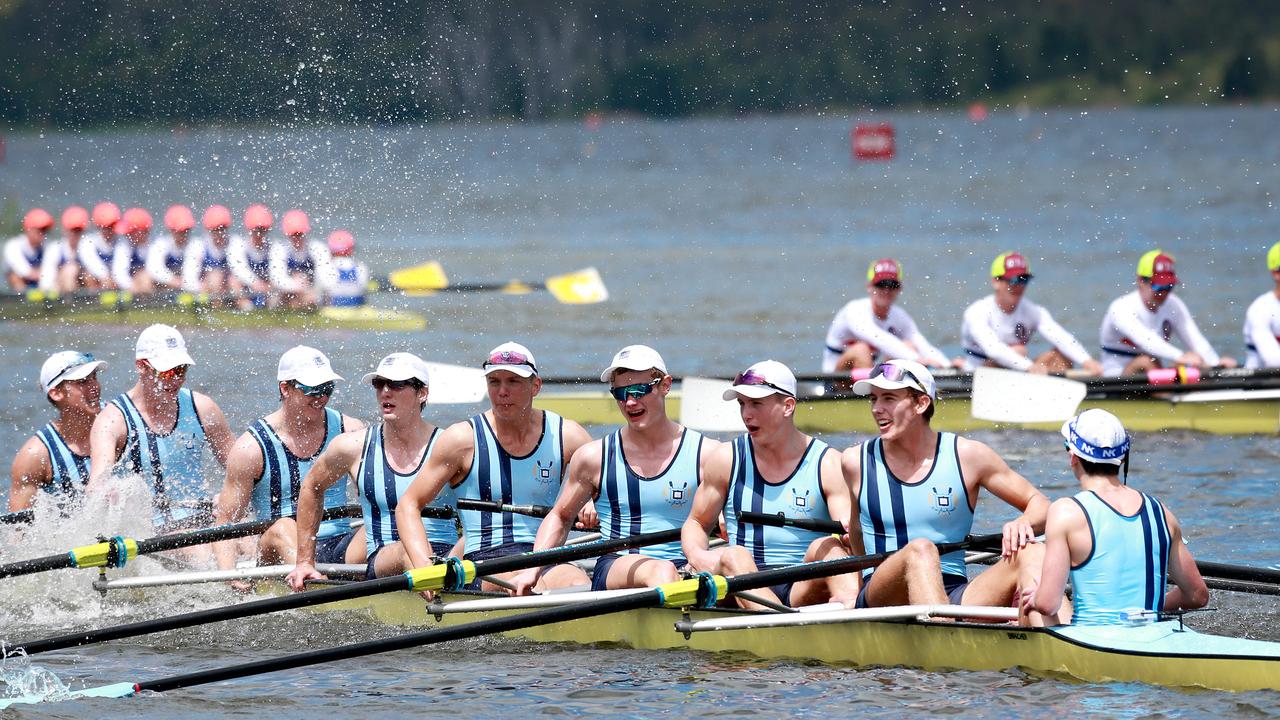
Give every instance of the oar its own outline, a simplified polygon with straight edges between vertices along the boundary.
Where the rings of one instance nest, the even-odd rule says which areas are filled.
[[[463,510],[499,513],[510,513],[539,518],[545,517],[553,510],[550,506],[531,504],[520,505],[465,498],[459,498],[456,503],[458,509]]]
[[[985,367],[981,367],[974,372],[971,413],[974,418],[1003,423],[1061,422],[1071,418],[1089,390],[1084,383],[1060,377]]]
[[[101,593],[113,590],[183,585],[270,578],[283,578],[294,569],[295,565],[266,565],[225,570],[200,571],[108,579],[97,579],[93,581],[93,588]],[[365,579],[367,564],[322,564],[315,565],[317,571],[332,579],[359,580]]]
[[[144,691],[159,692],[415,647],[645,608],[664,607],[676,608],[711,607],[729,594],[757,589],[784,582],[794,582],[861,570],[884,561],[891,554],[882,553],[789,566],[728,578],[707,574],[626,595],[614,596],[590,602],[550,608],[452,626],[411,633],[392,638],[370,641],[153,680],[120,682],[70,693],[68,697],[125,697]],[[939,544],[939,554],[975,547],[986,547],[1001,541],[1001,536],[997,534],[970,538],[960,542]],[[27,703],[40,702],[42,698],[30,696],[0,700],[0,709],[17,702]],[[300,594],[304,596],[326,593],[332,590],[320,590]]]
[[[26,524],[32,522],[34,518],[34,512],[32,508],[21,510],[0,515],[0,525],[9,524]]]
[[[484,282],[450,283],[439,262],[430,262],[396,271],[388,276],[385,284],[378,283],[378,290],[386,285],[411,295],[427,295],[442,292],[496,292],[506,294],[524,294],[545,289],[559,302],[565,304],[590,304],[602,302],[608,299],[608,292],[598,271],[593,267],[550,277],[544,280],[513,280],[505,282]]]
[[[761,513],[750,511],[741,511],[738,516],[740,522],[778,527],[793,527],[823,533],[845,534],[845,530],[842,524],[836,521],[811,518],[800,518],[790,517],[780,514]]]
[[[523,553],[474,562],[452,558],[440,564],[408,571],[403,574],[261,600],[95,630],[82,631],[42,640],[8,643],[8,654],[20,649],[29,655],[54,650],[280,611],[399,591],[459,590],[479,576],[492,575],[593,557],[620,550],[669,542],[680,539],[680,528],[559,548],[535,553]]]

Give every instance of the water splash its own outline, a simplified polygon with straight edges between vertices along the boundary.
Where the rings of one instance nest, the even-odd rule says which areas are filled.
[[[6,647],[0,642],[0,699],[22,698],[28,701],[61,699],[70,695],[71,689],[50,670],[33,664],[28,656],[20,650],[10,656],[5,657]]]

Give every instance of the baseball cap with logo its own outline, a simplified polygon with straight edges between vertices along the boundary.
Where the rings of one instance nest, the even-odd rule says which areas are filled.
[[[627,346],[620,350],[613,356],[610,366],[601,373],[600,379],[604,382],[610,382],[614,373],[619,370],[632,370],[636,371],[657,370],[664,374],[668,374],[663,359],[657,351],[645,345],[638,344]]]
[[[867,282],[874,285],[883,281],[890,281],[901,282],[902,271],[901,264],[893,259],[887,258],[877,260],[870,265],[867,272]]]
[[[904,359],[890,359],[875,366],[868,377],[855,383],[853,389],[857,395],[870,395],[872,387],[887,390],[911,388],[924,393],[933,399],[937,399],[936,383],[930,371],[923,365],[915,361]]]
[[[194,361],[188,353],[185,341],[177,328],[163,324],[154,324],[141,331],[135,346],[135,360],[146,360],[157,372],[163,372],[182,365],[195,365]]]
[[[515,342],[506,342],[492,349],[482,366],[485,376],[500,370],[504,370],[526,378],[538,375],[536,360],[530,351],[524,346]]]
[[[1066,421],[1061,428],[1061,433],[1065,440],[1071,453],[1089,462],[1122,465],[1130,449],[1130,438],[1118,418],[1105,410],[1095,408],[1089,409]]]
[[[72,205],[66,208],[61,215],[61,223],[64,229],[70,230],[74,229],[79,230],[84,230],[87,226],[89,222],[89,214],[84,208]]]
[[[1170,286],[1178,284],[1174,263],[1174,258],[1159,249],[1155,249],[1144,254],[1139,261],[1137,268],[1137,276],[1144,278],[1148,278],[1153,286]]]
[[[997,256],[992,263],[990,270],[992,278],[1007,280],[1019,277],[1029,279],[1033,277],[1029,270],[1029,266],[1024,256],[1016,252],[1006,252]]]
[[[92,221],[96,226],[103,227],[114,226],[117,222],[121,220],[121,212],[115,204],[111,202],[104,201],[97,204],[92,211]]]
[[[292,209],[284,213],[281,220],[282,231],[285,236],[309,233],[311,229],[309,223],[308,217],[304,211],[297,209]]]
[[[333,371],[329,359],[321,351],[308,346],[298,345],[285,352],[280,358],[278,365],[277,380],[281,382],[293,381],[310,386],[318,386],[325,383],[344,379]]]
[[[52,355],[43,363],[40,374],[40,384],[46,394],[64,381],[70,381],[79,380],[87,377],[100,368],[105,368],[107,364],[103,361],[95,360],[93,355],[74,351],[62,351]]]
[[[365,374],[362,378],[362,383],[369,383],[376,378],[382,378],[392,381],[402,381],[412,379],[416,379],[429,386],[429,373],[427,364],[419,357],[411,353],[403,352],[397,352],[386,356],[381,361],[374,372]]]
[[[755,363],[734,378],[732,387],[722,393],[723,400],[735,400],[738,396],[758,399],[773,394],[780,394],[794,398],[796,394],[796,380],[794,374],[786,365],[774,360],[766,360]]]

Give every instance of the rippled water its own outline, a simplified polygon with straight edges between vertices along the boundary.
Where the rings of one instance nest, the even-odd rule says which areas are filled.
[[[984,272],[993,255],[1015,247],[1030,256],[1036,278],[1030,292],[1093,349],[1102,309],[1130,286],[1137,255],[1157,243],[1180,258],[1181,292],[1220,351],[1239,355],[1242,308],[1268,286],[1260,255],[1280,236],[1277,108],[1059,112],[1022,117],[998,114],[976,126],[959,116],[877,114],[897,125],[901,156],[890,164],[852,164],[848,151],[849,116],[673,122],[617,121],[594,131],[575,125],[24,135],[8,137],[8,161],[0,166],[0,194],[54,207],[105,198],[158,210],[173,201],[307,207],[319,232],[343,225],[355,230],[364,259],[379,271],[438,258],[455,280],[535,279],[588,265],[599,267],[614,298],[603,306],[563,307],[542,296],[454,296],[387,300],[428,314],[431,326],[421,334],[186,330],[197,364],[188,383],[216,398],[238,430],[275,405],[274,366],[281,351],[300,341],[322,348],[347,378],[358,377],[389,351],[408,349],[434,360],[469,364],[509,336],[528,343],[549,375],[590,374],[623,344],[643,340],[662,350],[673,372],[731,372],[767,355],[815,372],[829,316],[859,291],[867,262],[888,254],[903,260],[908,278],[901,301],[937,345],[957,353],[960,309],[987,291]],[[131,701],[79,701],[28,709],[23,716],[84,718],[127,713],[141,717],[412,713],[427,716],[470,714],[730,715],[1017,716],[1035,713],[1185,716],[1280,714],[1280,693],[1188,693],[1131,685],[1087,685],[1023,675],[851,668],[686,653],[552,646],[487,639],[188,689]],[[1138,436],[1131,483],[1163,498],[1182,520],[1194,552],[1205,559],[1260,565],[1279,563],[1274,496],[1280,447],[1274,437],[1229,438],[1179,432]],[[392,633],[354,618],[302,614],[241,621],[33,659],[74,687],[169,675]],[[231,601],[219,587],[99,599],[84,572],[0,581],[0,638],[32,637]],[[104,397],[127,389],[136,329],[0,323],[0,447],[13,451],[49,414],[34,381],[41,361],[56,349],[74,346],[109,360]],[[1058,440],[1046,434],[1010,432],[978,434],[1052,497],[1072,491]],[[1280,641],[1280,609],[1272,599],[1218,593],[1194,625],[1212,631]],[[96,514],[80,527],[41,528],[21,546],[0,548],[0,560],[58,551],[107,529]],[[360,389],[346,386],[333,400],[346,413],[369,418],[373,411]],[[991,500],[978,506],[978,530],[994,529],[1010,515]],[[462,419],[476,407],[432,407],[437,423]],[[840,447],[860,438],[825,437]]]

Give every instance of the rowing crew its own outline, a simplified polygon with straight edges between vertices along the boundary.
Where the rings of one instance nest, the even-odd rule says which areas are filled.
[[[114,203],[102,202],[89,213],[79,206],[68,207],[61,216],[62,240],[47,242],[55,222],[45,209],[32,209],[23,218],[23,234],[8,241],[3,248],[8,282],[13,291],[40,290],[61,295],[86,290],[120,290],[138,294],[167,290],[210,296],[218,303],[233,302],[243,309],[281,305],[293,308],[314,307],[325,302],[339,306],[362,305],[370,276],[365,265],[354,258],[354,240],[347,230],[333,230],[326,243],[307,239],[311,229],[307,214],[294,208],[282,216],[283,241],[270,241],[269,233],[275,219],[264,205],[251,205],[243,215],[247,237],[231,233],[232,217],[226,206],[212,205],[202,215],[204,235],[195,236],[196,219],[188,207],[174,204],[164,214],[165,235],[152,240],[152,215],[142,208],[129,208],[122,213]]]
[[[1088,375],[1120,376],[1173,366],[1236,367],[1234,358],[1219,355],[1204,336],[1184,302],[1173,293],[1178,283],[1173,257],[1158,249],[1145,253],[1138,261],[1135,290],[1111,302],[1100,328],[1100,362],[1043,307],[1024,297],[1032,276],[1026,257],[1013,251],[997,255],[990,268],[992,294],[971,304],[964,312],[960,338],[966,356],[950,360],[924,337],[908,313],[895,304],[902,290],[902,266],[894,259],[876,260],[867,270],[867,297],[850,301],[836,314],[828,330],[823,358],[823,372],[869,369],[881,358],[908,358],[930,367],[953,366],[970,370],[979,365],[1042,373],[1063,373],[1072,370]],[[1268,251],[1265,264],[1273,279],[1273,287],[1249,305],[1244,325],[1247,368],[1280,367],[1280,242]],[[1053,347],[1033,357],[1028,345],[1038,331]]]

